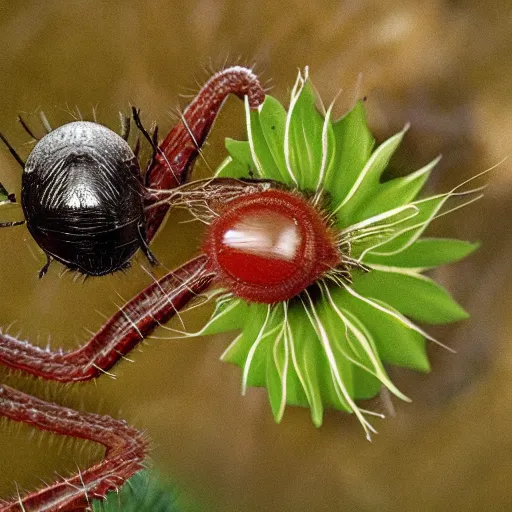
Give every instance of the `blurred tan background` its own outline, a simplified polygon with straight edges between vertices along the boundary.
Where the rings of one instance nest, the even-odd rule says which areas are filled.
[[[327,103],[341,90],[338,115],[357,97],[367,96],[368,121],[380,141],[411,121],[412,127],[392,166],[397,173],[415,170],[440,153],[444,155],[428,191],[441,192],[512,154],[512,4],[505,0],[360,1],[296,2],[213,0],[133,2],[92,0],[29,2],[0,1],[0,129],[25,156],[29,151],[28,138],[15,119],[20,111],[40,133],[36,113],[42,108],[54,126],[72,119],[67,110],[77,107],[87,116],[97,104],[99,120],[117,130],[117,112],[133,104],[141,107],[145,122],[157,121],[163,134],[173,125],[172,110],[188,101],[179,94],[194,94],[211,73],[226,64],[252,64],[277,98],[286,102],[298,68],[309,64],[313,82]],[[155,340],[134,356],[135,364],[123,363],[116,367],[117,381],[106,377],[78,386],[57,386],[25,379],[0,369],[1,381],[73,407],[120,416],[146,430],[153,441],[152,465],[196,503],[188,509],[207,511],[279,511],[512,510],[512,346],[511,341],[512,159],[487,178],[490,186],[483,201],[435,222],[430,234],[482,241],[482,248],[468,260],[437,271],[434,277],[447,286],[473,316],[468,322],[429,330],[459,352],[455,355],[430,346],[433,370],[429,376],[392,368],[391,373],[398,386],[414,400],[413,404],[396,403],[396,417],[374,421],[379,433],[369,444],[355,419],[334,411],[327,414],[322,429],[314,429],[307,410],[288,408],[282,425],[274,425],[265,391],[252,389],[245,398],[240,396],[241,370],[217,361],[229,340],[224,337],[186,341]],[[116,306],[150,283],[139,256],[128,273],[80,282],[56,263],[41,282],[36,275],[45,260],[24,227],[0,231],[0,325],[39,344],[72,347],[89,337],[85,329],[96,330]],[[0,497],[34,487],[98,458],[102,452],[89,444],[60,440],[0,421]],[[175,214],[152,246],[163,267],[156,270],[159,276],[195,252],[200,227],[177,222],[185,217]],[[243,138],[243,110],[238,99],[229,100],[213,131],[205,156],[213,168],[224,158],[224,137]],[[19,193],[21,171],[5,149],[0,149],[0,182]],[[188,317],[191,329],[205,318],[205,311]],[[207,175],[209,168],[199,161],[195,176]]]

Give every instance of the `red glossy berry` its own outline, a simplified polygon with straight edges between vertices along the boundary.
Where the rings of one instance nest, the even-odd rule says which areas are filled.
[[[250,301],[270,304],[291,299],[310,285],[329,269],[339,264],[341,257],[335,245],[332,233],[318,210],[299,194],[280,190],[271,190],[240,197],[225,204],[221,209],[220,214],[210,226],[203,247],[210,259],[210,264],[217,275],[219,283],[232,291],[234,295]]]

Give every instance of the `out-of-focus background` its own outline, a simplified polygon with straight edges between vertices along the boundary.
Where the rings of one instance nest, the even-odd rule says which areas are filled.
[[[358,97],[367,96],[368,121],[380,141],[411,121],[412,127],[392,165],[396,172],[413,171],[440,153],[444,155],[428,191],[441,192],[512,154],[512,5],[508,0],[354,1],[313,2],[209,0],[134,2],[97,0],[12,2],[0,1],[0,129],[24,156],[29,152],[28,138],[15,119],[21,111],[37,133],[43,133],[36,114],[43,109],[53,126],[69,121],[77,106],[87,118],[95,105],[101,122],[117,129],[117,113],[133,103],[141,108],[145,122],[157,121],[163,134],[174,124],[173,110],[188,103],[181,95],[193,95],[212,72],[232,63],[252,64],[276,97],[285,102],[299,68],[309,64],[312,80],[327,103],[340,93],[337,110],[339,115]],[[121,417],[146,430],[153,442],[152,466],[194,503],[189,510],[230,511],[510,510],[512,506],[512,345],[511,341],[512,169],[511,158],[486,178],[490,184],[485,198],[473,206],[436,221],[430,234],[482,241],[482,248],[467,260],[435,272],[435,276],[472,313],[471,321],[430,330],[458,351],[455,355],[431,346],[432,372],[429,376],[392,368],[392,378],[414,403],[396,403],[396,417],[374,421],[379,433],[369,444],[355,418],[329,411],[322,429],[314,428],[306,410],[289,408],[281,425],[274,424],[264,390],[251,389],[246,397],[240,397],[241,370],[217,360],[230,339],[155,340],[134,356],[135,364],[124,362],[115,368],[116,380],[104,377],[93,383],[71,386],[45,384],[0,371],[1,381],[66,405]],[[139,256],[127,273],[82,282],[55,263],[41,282],[36,276],[45,259],[23,227],[0,230],[0,326],[42,345],[73,347],[101,325],[104,317],[150,282]],[[0,497],[28,489],[97,459],[102,452],[92,445],[42,436],[26,427],[0,422]],[[162,264],[158,276],[196,252],[200,226],[177,223],[186,217],[175,213],[152,247]],[[209,140],[206,157],[212,168],[223,160],[225,136],[244,138],[243,108],[236,98],[227,102]],[[0,149],[0,182],[19,193],[21,171],[5,149]],[[189,327],[199,326],[207,311],[189,317]],[[199,161],[195,175],[207,175],[208,167]]]

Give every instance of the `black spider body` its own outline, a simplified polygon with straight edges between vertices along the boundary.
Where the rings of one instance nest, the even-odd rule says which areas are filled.
[[[88,275],[104,275],[126,267],[132,255],[141,247],[146,250],[145,223],[143,203],[143,188],[138,160],[126,141],[110,129],[92,122],[79,121],[66,124],[52,131],[39,141],[27,159],[22,178],[21,202],[30,233],[49,258],[54,258],[69,267]]]

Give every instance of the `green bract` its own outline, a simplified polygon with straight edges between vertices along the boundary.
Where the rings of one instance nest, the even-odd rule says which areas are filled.
[[[434,340],[413,322],[436,324],[464,320],[468,315],[441,286],[422,274],[425,270],[461,259],[473,251],[478,245],[456,240],[420,238],[430,221],[439,215],[448,198],[459,194],[457,190],[427,198],[416,199],[438,159],[408,176],[382,182],[381,177],[390,159],[402,140],[407,128],[376,147],[366,122],[363,103],[359,102],[341,119],[332,122],[330,107],[324,116],[316,109],[313,89],[307,77],[300,74],[292,92],[288,111],[273,97],[268,96],[258,110],[251,110],[246,102],[247,141],[226,140],[229,156],[217,172],[217,176],[240,178],[250,177],[276,180],[314,196],[323,195],[327,215],[333,218],[340,242],[349,256],[369,268],[370,272],[352,271],[352,285],[328,274],[293,300],[273,305],[249,303],[219,290],[215,312],[200,335],[239,330],[239,334],[223,354],[222,359],[239,365],[243,370],[243,392],[249,386],[267,387],[274,418],[280,422],[286,404],[310,407],[314,425],[321,426],[324,407],[356,413],[368,436],[373,429],[355,400],[376,396],[383,385],[400,398],[408,400],[390,381],[384,365],[388,363],[426,372],[430,369],[425,347],[427,339]]]

